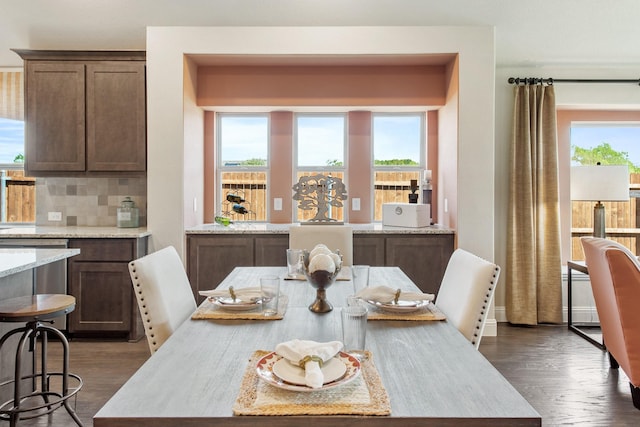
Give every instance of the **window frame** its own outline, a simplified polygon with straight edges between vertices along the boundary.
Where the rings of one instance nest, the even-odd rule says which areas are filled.
[[[270,180],[271,158],[270,154],[271,146],[271,119],[269,113],[261,112],[216,112],[215,115],[215,174],[215,180],[216,184],[214,189],[215,195],[214,203],[215,203],[214,209],[215,215],[219,215],[222,211],[222,204],[224,200],[224,190],[222,177],[224,173],[243,172],[263,172],[266,178],[265,189],[265,220],[249,219],[245,222],[270,222],[270,216],[269,202],[270,198],[270,188],[269,184]],[[223,164],[222,155],[222,119],[226,117],[245,117],[249,118],[254,117],[266,118],[267,124],[266,134],[267,154],[266,165],[262,166],[254,165],[256,166],[228,166]]]
[[[371,158],[370,162],[371,168],[371,180],[372,184],[371,195],[371,218],[372,223],[380,223],[382,220],[382,205],[379,206],[379,213],[377,210],[375,193],[376,182],[375,180],[377,172],[414,172],[418,174],[418,182],[419,192],[422,182],[423,173],[427,168],[428,161],[427,156],[427,111],[416,111],[414,112],[372,112],[371,121]],[[375,165],[375,117],[404,117],[417,117],[420,123],[419,136],[421,143],[419,144],[420,156],[419,165],[415,166],[411,165],[404,166],[400,165]],[[397,203],[405,203],[409,200],[401,200]],[[380,219],[375,219],[378,212]]]
[[[342,180],[347,189],[348,187],[348,168],[349,160],[348,155],[349,141],[348,114],[344,112],[295,112],[293,118],[293,133],[292,156],[292,185],[298,182],[298,173],[311,172],[327,173],[336,172],[342,173],[343,177]],[[343,121],[343,166],[320,165],[312,166],[299,166],[298,162],[299,146],[299,128],[298,117],[340,117]],[[292,223],[298,223],[302,221],[299,215],[299,209],[297,209],[297,202],[292,199]],[[349,211],[348,198],[343,205],[343,221],[347,224]]]

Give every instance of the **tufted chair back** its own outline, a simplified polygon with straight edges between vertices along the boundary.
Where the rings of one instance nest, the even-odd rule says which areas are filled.
[[[622,367],[630,382],[633,405],[640,410],[640,264],[636,256],[621,244],[607,239],[590,237],[582,237],[581,241],[584,251],[591,284],[604,342],[611,358],[612,368]]]
[[[480,343],[485,325],[487,315],[500,274],[500,267],[460,248],[454,251],[448,263],[435,303],[437,307],[441,309],[448,319],[477,349]]]
[[[133,261],[129,262],[129,270],[150,350],[153,355],[160,347],[169,337],[196,309],[196,304],[189,281],[180,258],[174,247],[170,246]]]
[[[353,266],[353,230],[351,226],[341,225],[294,225],[289,228],[289,249],[307,249],[311,251],[317,243],[323,243],[332,251],[339,249],[343,259],[343,266]]]

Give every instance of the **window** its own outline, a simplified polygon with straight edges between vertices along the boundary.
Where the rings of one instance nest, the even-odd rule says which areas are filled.
[[[217,118],[217,143],[218,173],[217,182],[219,183],[216,204],[216,214],[228,217],[235,221],[267,221],[267,209],[269,133],[269,119],[267,114],[228,114],[218,113]]]
[[[424,113],[390,114],[375,113],[372,119],[372,125],[374,185],[374,221],[382,221],[382,203],[408,202],[411,191],[411,181],[415,180],[420,185],[421,172],[425,169],[426,161],[426,140],[425,117]]]
[[[631,197],[629,201],[619,202],[603,202],[605,209],[605,220],[607,237],[617,241],[629,248],[632,252],[638,254],[638,233],[634,230],[638,229],[639,221],[636,203],[640,187],[640,123],[623,122],[571,122],[571,165],[593,165],[599,162],[606,165],[628,165],[630,174]],[[593,207],[595,202],[577,201],[572,201],[571,227],[572,231],[571,259],[578,260],[584,259],[582,248],[580,242],[580,236],[592,234],[593,226]]]
[[[0,223],[35,223],[35,178],[24,177],[24,142],[25,128],[24,117],[23,72],[0,72]]]
[[[295,120],[295,134],[296,160],[294,169],[296,182],[299,182],[301,177],[321,174],[333,178],[339,178],[345,185],[346,119],[345,114],[297,114]],[[328,208],[327,217],[339,221],[345,221],[345,208],[329,205]],[[304,210],[294,208],[294,214],[297,221],[308,221],[316,215],[316,209]],[[335,190],[330,183],[326,190],[330,199],[335,194]],[[319,184],[324,186],[324,181]]]

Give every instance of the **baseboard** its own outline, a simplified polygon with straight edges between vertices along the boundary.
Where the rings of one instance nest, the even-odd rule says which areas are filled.
[[[597,313],[596,308],[591,306],[575,307],[572,308],[572,321],[575,323],[598,323],[599,319]],[[497,306],[495,309],[495,322],[507,322],[506,309],[504,306]],[[568,311],[566,305],[563,309],[563,322],[568,322]],[[487,319],[487,326],[488,324],[491,319]]]
[[[486,319],[484,329],[482,336],[497,336],[497,323],[496,319]]]

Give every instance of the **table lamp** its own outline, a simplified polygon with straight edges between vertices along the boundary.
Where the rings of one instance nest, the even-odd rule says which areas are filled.
[[[571,194],[571,199],[577,201],[596,201],[594,208],[594,228],[593,237],[605,238],[605,210],[602,201],[625,201],[629,200],[629,174],[627,165],[601,165],[580,166],[575,166],[571,168],[570,188]]]

